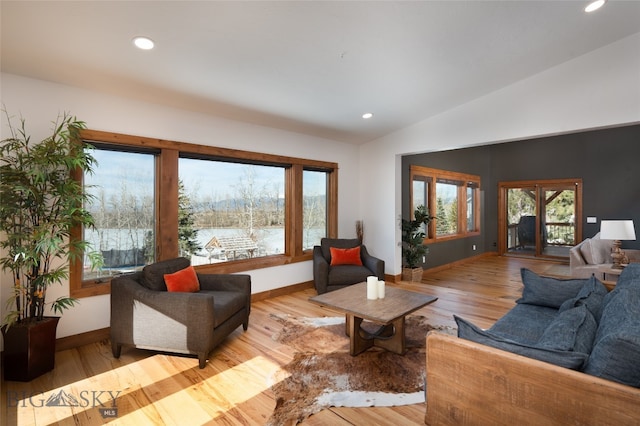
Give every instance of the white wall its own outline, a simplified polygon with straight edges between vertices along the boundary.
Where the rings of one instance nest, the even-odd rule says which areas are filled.
[[[34,140],[40,140],[49,134],[51,123],[60,112],[68,111],[87,123],[89,129],[106,131],[266,153],[334,162],[339,164],[339,224],[339,237],[355,237],[355,221],[360,219],[358,204],[358,150],[356,146],[284,131],[232,121],[202,114],[134,101],[34,79],[4,73],[0,75],[1,102],[12,116],[25,118],[28,131]],[[58,338],[110,326],[109,297],[105,295],[81,299],[80,305],[69,310],[63,315],[58,328]],[[283,266],[250,271],[254,293],[312,280],[312,266],[310,261]],[[4,309],[11,287],[10,277],[0,274],[0,300],[3,319],[5,315]],[[53,286],[48,295],[48,301],[69,293],[68,282],[61,287]],[[8,137],[5,119],[0,134],[3,139]]]
[[[483,97],[362,146],[360,150],[360,205],[365,228],[367,247],[371,253],[386,260],[386,274],[399,274],[402,266],[401,261],[399,220],[401,213],[401,155],[465,147],[482,144],[519,140],[539,136],[565,133],[579,130],[636,123],[640,122],[640,32],[636,34]]]

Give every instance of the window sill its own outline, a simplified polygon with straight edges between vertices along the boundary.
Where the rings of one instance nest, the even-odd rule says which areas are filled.
[[[312,260],[312,253],[306,253],[299,256],[291,257],[293,256],[278,255],[263,257],[254,259],[250,259],[195,266],[196,272],[206,274],[222,274],[248,272],[253,270],[281,266],[294,263]],[[110,280],[101,282],[92,281],[85,281],[80,288],[71,289],[70,296],[76,298],[82,298],[110,294],[111,284]]]

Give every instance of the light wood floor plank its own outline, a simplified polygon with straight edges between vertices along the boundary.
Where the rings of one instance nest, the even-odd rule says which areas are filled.
[[[199,369],[197,358],[123,348],[121,359],[112,358],[109,341],[105,341],[58,352],[55,370],[29,383],[2,382],[0,425],[99,425],[107,423],[145,425],[198,425],[205,424],[228,425],[263,425],[272,413],[275,402],[270,388],[275,374],[293,358],[294,350],[275,341],[272,337],[282,327],[272,314],[312,317],[341,315],[334,311],[308,302],[308,298],[317,294],[311,288],[295,293],[253,303],[249,331],[236,330],[213,353],[205,369]],[[489,327],[513,306],[522,291],[519,268],[526,267],[542,274],[550,270],[559,271],[559,265],[534,260],[491,256],[482,258],[445,270],[426,274],[422,283],[401,282],[388,284],[438,297],[438,301],[415,312],[428,318],[432,324],[454,325],[453,314],[467,318],[482,327]],[[400,407],[349,408],[326,409],[305,421],[304,425],[424,425],[424,403]],[[43,407],[42,396],[61,391],[87,399],[81,401],[86,407]],[[93,406],[93,392],[106,407],[111,405],[107,391],[117,394],[118,418],[103,419],[98,408]]]

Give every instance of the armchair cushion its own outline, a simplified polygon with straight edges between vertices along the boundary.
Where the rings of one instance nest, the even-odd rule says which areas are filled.
[[[367,276],[376,275],[370,270],[364,266],[348,265],[340,265],[339,268],[330,268],[328,275],[328,281],[329,285],[348,285],[365,281]]]
[[[200,286],[196,272],[192,265],[186,268],[171,274],[165,274],[164,277],[165,283],[169,292],[197,292],[200,290]]]
[[[213,296],[214,313],[214,328],[219,326],[236,313],[246,307],[246,298],[244,294],[236,291],[202,291],[199,293],[210,294]]]
[[[331,266],[342,265],[355,265],[362,266],[361,253],[360,246],[355,247],[343,249],[334,247],[330,247],[331,261]]]
[[[191,265],[189,259],[183,258],[176,258],[163,261],[148,265],[143,268],[143,278],[141,284],[150,290],[161,291],[167,291],[167,287],[164,279],[164,275],[173,273],[186,268]]]

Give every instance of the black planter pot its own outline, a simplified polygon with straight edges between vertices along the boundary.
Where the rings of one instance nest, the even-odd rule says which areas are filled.
[[[1,327],[4,340],[4,380],[28,382],[53,369],[55,364],[55,353],[56,333],[59,317],[46,317],[41,321],[16,323],[9,328]]]

